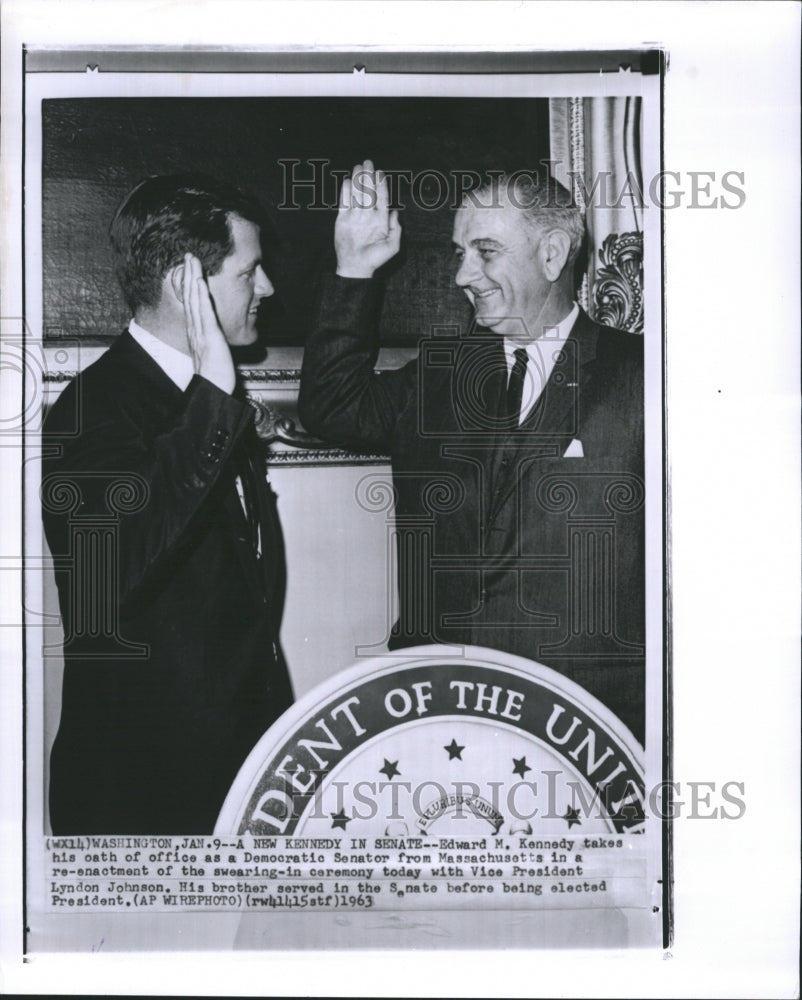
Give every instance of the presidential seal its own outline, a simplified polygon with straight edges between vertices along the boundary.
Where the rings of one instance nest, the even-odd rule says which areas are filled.
[[[561,839],[583,837],[589,846],[601,846],[621,834],[641,832],[644,822],[645,781],[642,749],[616,716],[579,686],[546,667],[523,658],[480,647],[426,646],[371,658],[331,678],[300,700],[266,733],[249,756],[227,797],[215,833],[339,842],[345,835],[356,844],[363,838],[393,846],[411,841],[479,844],[501,835],[551,844],[558,855]]]

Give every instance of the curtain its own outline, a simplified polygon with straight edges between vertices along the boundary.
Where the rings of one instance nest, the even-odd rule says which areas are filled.
[[[643,183],[640,150],[641,122],[641,98],[637,97],[554,99],[550,101],[551,160],[553,176],[573,192],[578,205],[585,211],[588,237],[586,264],[579,286],[579,302],[597,321],[633,332],[643,333]]]

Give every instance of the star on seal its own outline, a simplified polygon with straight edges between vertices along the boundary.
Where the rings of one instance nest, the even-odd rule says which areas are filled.
[[[525,773],[533,769],[527,765],[525,756],[519,759],[512,758],[514,766],[513,769],[513,773],[520,776],[521,778],[525,778]]]
[[[388,779],[391,779],[395,776],[400,775],[400,772],[397,767],[398,761],[392,762],[384,758],[384,767],[379,770],[379,772],[385,775]]]
[[[574,825],[580,825],[579,811],[569,806],[566,811],[566,813],[563,818],[567,820],[569,829]]]
[[[332,829],[339,828],[345,830],[346,828],[346,824],[351,821],[352,817],[347,817],[343,807],[338,813],[330,813],[332,821]]]

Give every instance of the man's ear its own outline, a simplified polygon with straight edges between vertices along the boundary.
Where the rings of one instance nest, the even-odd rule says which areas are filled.
[[[184,272],[185,268],[183,262],[170,269],[165,278],[164,286],[168,284],[179,305],[183,306],[183,290]]]
[[[554,282],[560,277],[564,270],[569,256],[571,243],[569,234],[559,229],[554,229],[547,232],[542,238],[540,246],[540,256],[544,275],[550,281]]]

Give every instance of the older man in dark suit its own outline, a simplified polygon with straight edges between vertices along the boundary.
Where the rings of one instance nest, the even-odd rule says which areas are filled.
[[[279,640],[284,588],[284,556],[275,498],[267,484],[250,406],[237,389],[230,346],[252,344],[257,338],[256,314],[261,299],[274,293],[261,262],[259,207],[236,190],[206,178],[179,176],[150,178],[131,192],[116,213],[111,232],[121,284],[134,319],[109,350],[67,387],[50,412],[45,425],[42,494],[44,526],[55,566],[65,638],[61,721],[51,755],[50,808],[53,833],[210,833],[232,780],[253,744],[293,699]]]
[[[380,288],[374,273],[400,249],[398,214],[389,210],[386,179],[366,160],[344,184],[335,232],[337,275],[326,279],[319,323],[306,346],[300,401],[301,418],[310,430],[335,444],[389,452],[393,465],[400,615],[390,638],[391,648],[434,642],[481,645],[526,656],[568,675],[608,705],[642,741],[644,726],[643,358],[641,337],[594,324],[574,301],[574,264],[582,243],[585,222],[565,189],[527,174],[496,175],[466,196],[455,217],[453,240],[458,265],[456,280],[474,306],[476,326],[467,336],[424,338],[417,359],[398,370],[375,373]]]

